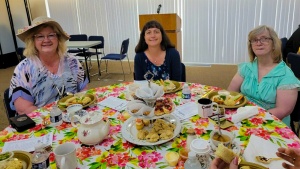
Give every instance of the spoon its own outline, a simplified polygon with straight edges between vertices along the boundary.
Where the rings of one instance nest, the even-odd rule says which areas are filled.
[[[269,164],[273,161],[277,160],[281,160],[283,159],[278,157],[274,158],[267,158],[263,156],[256,156],[256,160],[259,162],[266,164]]]

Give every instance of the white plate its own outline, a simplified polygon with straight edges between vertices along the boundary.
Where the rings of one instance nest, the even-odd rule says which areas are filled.
[[[69,113],[65,113],[63,112],[62,116],[62,120],[66,122],[69,122],[70,124],[71,120],[69,116]],[[75,114],[78,115],[81,117],[87,114],[88,112],[85,110],[81,110],[83,111],[79,114]],[[74,122],[77,122],[78,120],[76,117]]]
[[[149,142],[145,140],[141,140],[137,138],[137,131],[135,123],[135,119],[137,118],[132,117],[125,121],[123,125],[122,126],[121,132],[123,137],[128,141],[134,144],[139,145],[157,145],[165,143],[171,140],[176,137],[180,133],[181,129],[181,124],[179,119],[172,115],[169,115],[162,118],[163,119],[167,121],[176,125],[176,127],[174,131],[173,137],[169,139],[165,140],[160,140],[156,142]]]

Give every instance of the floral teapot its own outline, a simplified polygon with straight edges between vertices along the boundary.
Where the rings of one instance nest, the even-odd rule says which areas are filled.
[[[74,115],[71,119],[71,123],[73,127],[78,127],[77,135],[80,141],[84,144],[89,145],[93,145],[97,144],[103,140],[108,135],[110,127],[110,123],[108,119],[106,122],[101,118],[103,118],[102,114],[98,112],[92,112],[81,117],[77,115]],[[80,124],[75,124],[75,119],[79,120]]]

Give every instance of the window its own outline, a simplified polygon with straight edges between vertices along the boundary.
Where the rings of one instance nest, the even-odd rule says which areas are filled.
[[[258,25],[264,24],[274,28],[280,38],[285,37],[289,38],[300,23],[300,11],[295,9],[300,9],[300,1],[294,0],[109,0],[48,0],[50,16],[59,22],[67,33],[72,34],[84,33],[88,35],[102,35],[105,39],[105,53],[118,52],[122,41],[127,38],[130,38],[129,53],[129,58],[133,61],[135,54],[134,49],[139,39],[139,27],[138,14],[155,14],[158,6],[161,3],[161,13],[176,13],[181,17],[182,23],[182,54],[183,62],[187,63],[208,64],[237,64],[243,62],[248,61],[247,46],[247,38],[248,32]]]

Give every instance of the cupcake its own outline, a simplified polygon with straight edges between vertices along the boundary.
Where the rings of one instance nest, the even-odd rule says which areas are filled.
[[[139,130],[143,129],[144,125],[143,120],[141,119],[136,119],[136,129]]]

